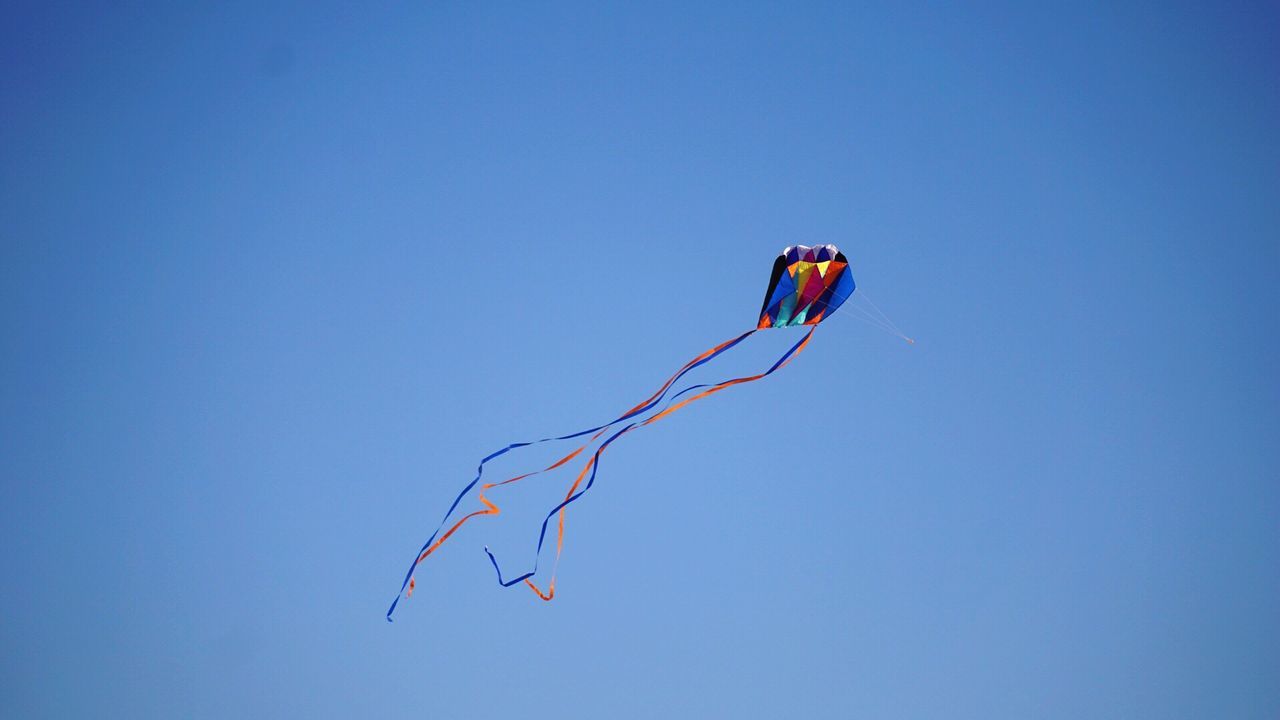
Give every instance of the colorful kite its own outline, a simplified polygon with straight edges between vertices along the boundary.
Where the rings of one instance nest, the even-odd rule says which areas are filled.
[[[845,257],[833,244],[814,247],[790,246],[776,259],[757,327],[709,349],[691,359],[649,397],[606,424],[570,434],[511,444],[481,459],[474,479],[462,489],[435,530],[412,561],[399,593],[386,614],[389,622],[401,598],[411,596],[416,586],[414,575],[419,565],[473,517],[499,514],[499,508],[485,493],[564,466],[582,454],[609,431],[614,430],[589,456],[559,504],[549,511],[542,523],[531,570],[506,580],[495,556],[485,547],[501,585],[507,587],[523,582],[545,601],[555,596],[556,569],[563,547],[567,506],[580,498],[594,484],[603,451],[626,433],[654,423],[694,402],[728,388],[764,378],[784,366],[807,345],[817,325],[837,310],[856,289]],[[667,397],[668,392],[685,374],[717,357],[762,329],[807,325],[811,328],[765,372],[711,384],[692,385]],[[513,450],[546,442],[587,437],[584,443],[547,467],[499,482],[481,484],[485,464]],[[545,592],[533,582],[551,519],[557,518],[555,561]],[[479,484],[476,500],[484,507],[463,516],[443,530],[463,500]],[[666,401],[667,405],[646,418],[640,418]]]

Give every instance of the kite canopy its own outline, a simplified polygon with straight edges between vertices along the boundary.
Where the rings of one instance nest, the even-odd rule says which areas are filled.
[[[816,325],[836,310],[854,291],[855,283],[847,267],[847,258],[832,244],[811,247],[801,245],[786,248],[776,259],[757,328],[761,329],[803,325]]]

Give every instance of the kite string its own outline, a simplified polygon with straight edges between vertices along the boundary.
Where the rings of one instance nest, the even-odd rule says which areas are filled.
[[[895,331],[889,326],[872,315],[867,310],[850,303],[850,308],[853,313],[852,319],[860,320],[867,323],[873,327],[886,333],[896,337],[903,338],[901,334]]]
[[[563,546],[565,508],[592,488],[599,466],[599,459],[606,448],[623,435],[634,429],[654,423],[692,403],[733,386],[758,380],[771,374],[785,365],[807,345],[817,326],[811,326],[807,334],[785,353],[766,371],[756,375],[732,379],[712,385],[701,384],[689,387],[672,396],[671,400],[674,404],[643,421],[630,424],[612,435],[598,448],[580,472],[562,502],[549,512],[541,526],[533,570],[509,580],[504,580],[498,561],[486,545],[485,551],[494,567],[500,584],[506,588],[523,581],[543,600],[554,599],[555,583],[555,573]],[[557,513],[559,516],[556,559],[548,589],[545,593],[529,579],[537,573],[538,561],[545,540],[548,523]],[[679,402],[673,402],[679,397],[703,388],[710,388]],[[585,488],[577,489],[590,472]]]
[[[501,511],[486,499],[480,500],[486,505],[486,509],[469,514],[456,523],[437,541],[437,537],[462,500],[481,480],[486,463],[514,449],[556,440],[570,439],[593,433],[597,433],[579,452],[596,439],[609,427],[647,411],[660,403],[671,386],[687,373],[740,343],[757,331],[753,329],[697,355],[674,374],[652,395],[613,421],[597,427],[563,436],[528,442],[513,443],[483,458],[477,468],[476,477],[462,489],[442,519],[439,525],[422,547],[407,571],[400,590],[388,609],[386,618],[390,621],[401,597],[407,597],[416,586],[414,575],[417,566],[468,520],[479,515],[495,515]],[[517,477],[497,484],[504,484],[521,479],[527,475]],[[565,457],[562,462],[568,462],[577,452]],[[557,463],[541,472],[559,467]]]
[[[895,334],[913,344],[914,340],[906,335],[901,330],[879,307],[864,290],[860,289],[854,294],[860,295],[871,307],[883,322],[889,326]]]
[[[855,314],[849,315],[850,319],[860,320],[878,329],[895,336],[911,344],[915,343],[914,339],[904,334],[886,317],[882,319],[874,315],[867,309],[858,305],[856,301],[844,303],[840,308],[848,308]],[[860,288],[850,298],[862,297],[869,300]],[[881,316],[885,315],[881,312]]]

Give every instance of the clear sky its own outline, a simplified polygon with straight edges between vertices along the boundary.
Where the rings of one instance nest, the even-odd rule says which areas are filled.
[[[0,17],[0,606],[0,716],[17,718],[476,717],[1276,718],[1280,713],[1280,98],[1280,12],[1264,3],[997,4],[976,12],[939,4],[601,3],[211,4],[7,3]],[[868,293],[918,343],[912,347],[843,311],[822,324],[805,353],[776,376],[710,398],[611,447],[595,487],[572,511],[556,602],[498,587],[481,548],[488,542],[515,567],[530,561],[539,513],[571,479],[562,473],[508,494],[503,517],[478,519],[430,561],[393,625],[382,619],[408,562],[481,456],[510,442],[582,429],[627,409],[694,353],[753,326],[776,252],[795,244],[837,243]],[[689,380],[712,381],[764,369],[800,331],[765,332]],[[538,466],[560,447],[495,462],[495,478]]]

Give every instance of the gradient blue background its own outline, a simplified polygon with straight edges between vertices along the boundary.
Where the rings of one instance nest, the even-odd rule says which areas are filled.
[[[1280,712],[1280,347],[1276,336],[1280,291],[1280,13],[1266,4],[990,5],[978,12],[930,4],[564,4],[228,5],[205,10],[124,2],[59,7],[6,3],[0,27],[0,709],[4,717],[814,717],[1275,718]],[[523,565],[540,510],[569,480],[562,475],[510,495],[503,519],[477,521],[429,565],[395,625],[382,620],[408,561],[480,456],[510,441],[579,429],[628,408],[692,354],[753,325],[774,255],[786,244],[832,242],[848,253],[860,285],[919,343],[912,347],[842,313],[783,374],[717,396],[619,443],[573,515],[555,603],[495,586],[482,543]],[[799,335],[775,330],[692,379],[715,380],[761,369]],[[545,461],[537,451],[495,466],[495,477]]]

